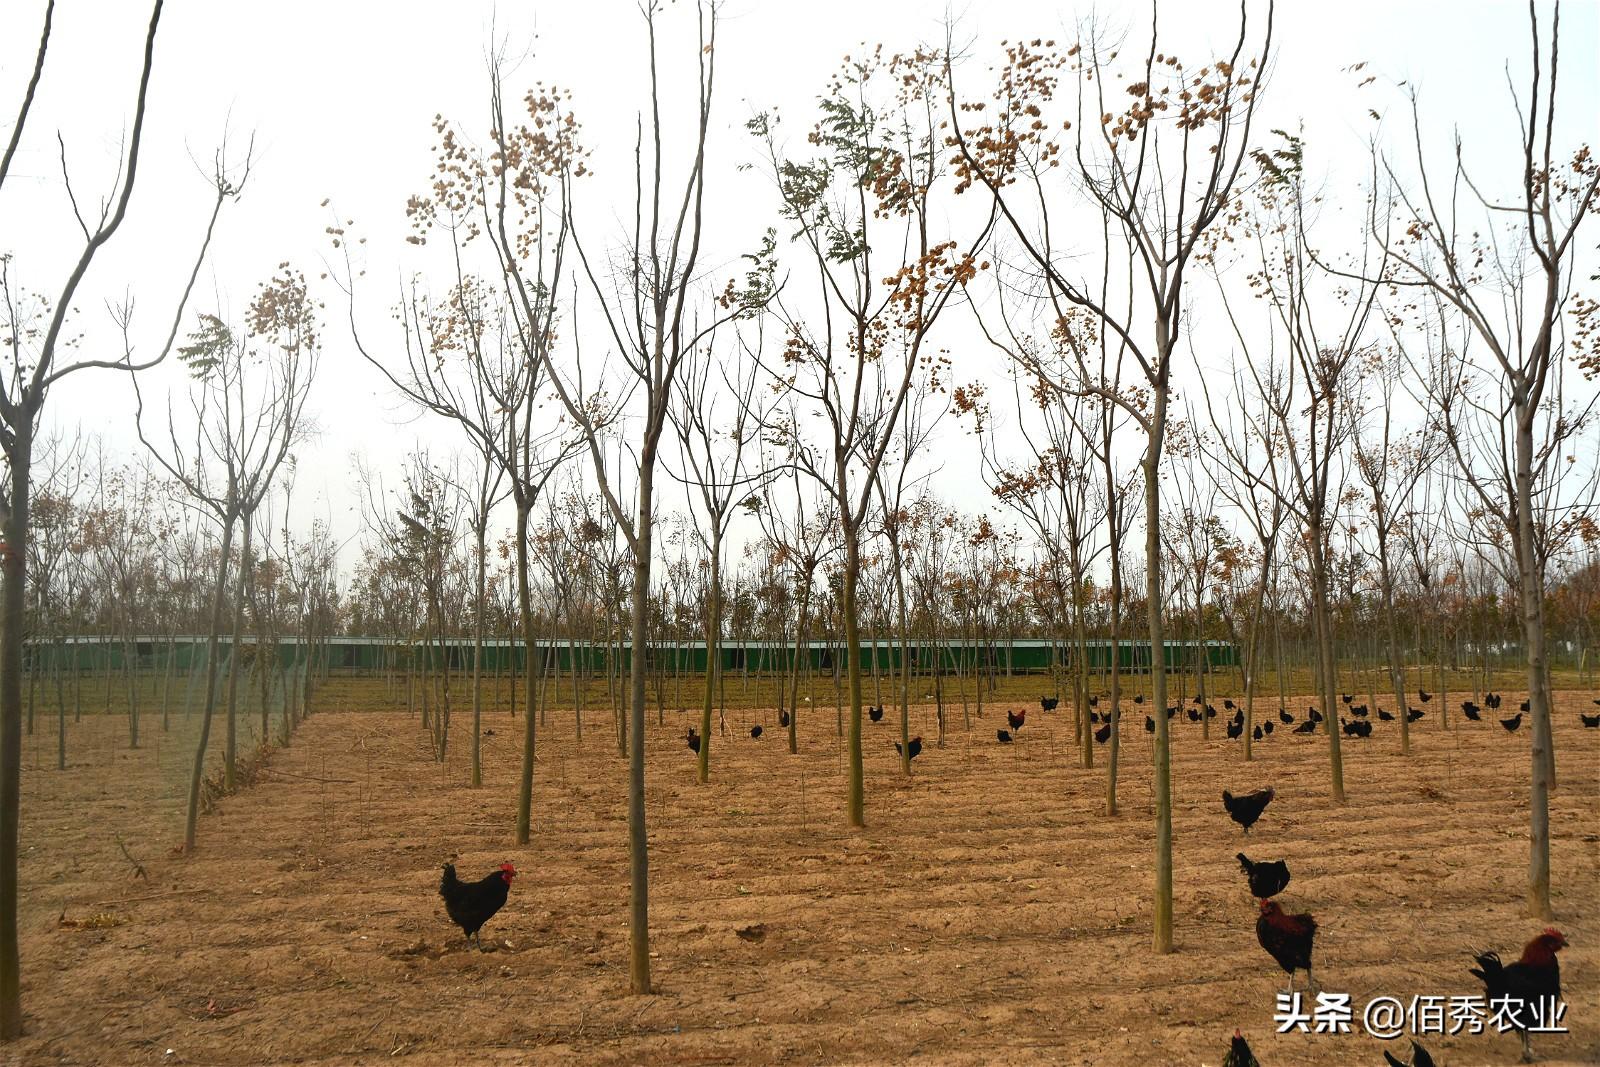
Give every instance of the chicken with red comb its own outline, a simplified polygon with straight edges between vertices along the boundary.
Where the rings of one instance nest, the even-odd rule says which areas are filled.
[[[1498,954],[1492,951],[1474,955],[1477,968],[1470,969],[1471,974],[1484,982],[1486,999],[1492,1004],[1496,1000],[1520,1001],[1524,1006],[1514,1017],[1525,1024],[1535,1012],[1545,1012],[1560,999],[1560,975],[1556,953],[1568,946],[1565,936],[1553,927],[1546,929],[1527,943],[1518,961],[1508,965],[1503,965]],[[1532,1054],[1528,1028],[1518,1026],[1524,1062],[1531,1062]]]

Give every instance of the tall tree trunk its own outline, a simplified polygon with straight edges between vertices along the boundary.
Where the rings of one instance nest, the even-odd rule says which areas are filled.
[[[1321,521],[1314,524],[1315,543],[1312,548],[1312,607],[1323,707],[1324,725],[1329,741],[1333,801],[1345,803],[1336,675],[1336,665],[1332,631],[1332,619],[1328,596],[1329,580],[1326,546],[1322,541]],[[1404,706],[1396,714],[1405,714]]]
[[[1147,448],[1143,461],[1146,544],[1147,621],[1151,653],[1151,686],[1155,726],[1154,791],[1156,828],[1155,841],[1155,896],[1153,946],[1157,953],[1171,953],[1173,946],[1171,765],[1165,656],[1165,631],[1162,604],[1160,517],[1160,458],[1165,429],[1167,395],[1164,386],[1154,390],[1154,407]]]
[[[630,674],[628,809],[630,889],[630,993],[647,996],[652,990],[649,954],[648,899],[648,851],[645,800],[645,746],[644,725],[646,705],[647,658],[643,653],[646,639],[653,544],[653,483],[655,463],[655,444],[647,432],[645,447],[640,451],[637,522],[635,529],[632,602]]]
[[[1532,732],[1530,790],[1530,849],[1528,873],[1527,905],[1529,917],[1546,921],[1554,918],[1550,898],[1550,847],[1549,794],[1554,785],[1553,741],[1546,669],[1547,656],[1543,598],[1543,580],[1533,519],[1532,430],[1533,412],[1524,404],[1518,414],[1515,462],[1516,522],[1515,539],[1519,575],[1521,618],[1525,646],[1527,686]]]
[[[226,733],[224,755],[224,787],[230,793],[236,789],[237,728],[237,705],[238,677],[241,666],[243,608],[245,577],[251,565],[252,515],[247,511],[242,514],[241,564],[235,579],[235,588],[230,658],[226,704]]]
[[[215,710],[220,651],[220,638],[225,602],[224,598],[236,515],[222,515],[223,528],[217,576],[214,585],[211,615],[207,644],[206,693],[195,757],[191,771],[185,828],[184,853],[192,853],[196,847],[197,825],[205,760]]]
[[[711,737],[711,723],[717,675],[720,667],[721,583],[720,567],[721,549],[721,533],[719,528],[714,531],[710,545],[711,569],[707,608],[705,614],[705,646],[706,650],[705,687],[700,726],[701,746],[698,756],[698,776],[701,784],[709,781]],[[720,517],[714,515],[712,520],[714,527],[720,522]]]
[[[860,567],[860,532],[854,523],[848,523],[844,531],[846,554],[842,596],[850,705],[847,745],[848,752],[847,821],[850,827],[864,827],[864,784],[861,739],[862,693],[861,656],[857,610],[857,585]]]
[[[481,751],[482,696],[480,692],[486,608],[487,582],[486,549],[487,516],[476,530],[477,544],[476,599],[472,675],[472,708],[473,722],[471,756],[471,786],[476,789],[482,786]]]
[[[9,494],[12,512],[0,533],[7,547],[0,563],[3,574],[3,608],[0,612],[0,1039],[12,1040],[22,1034],[19,946],[17,920],[19,897],[18,871],[23,707],[21,685],[23,646],[26,629],[26,567],[32,439],[32,417],[19,420],[9,454],[11,461]]]
[[[522,750],[516,823],[516,844],[526,845],[530,840],[532,792],[536,751],[535,679],[536,673],[542,673],[536,663],[536,641],[531,596],[527,542],[530,504],[518,499],[515,513],[516,561],[519,611],[525,652],[524,675],[525,692],[524,709],[525,725]]]

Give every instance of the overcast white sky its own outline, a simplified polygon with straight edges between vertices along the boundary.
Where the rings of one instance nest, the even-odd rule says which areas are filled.
[[[643,100],[642,23],[631,0],[511,4],[281,0],[265,3],[171,0],[163,15],[141,173],[127,226],[96,264],[79,316],[87,350],[115,341],[103,303],[130,291],[138,300],[140,344],[154,345],[204,222],[208,190],[192,159],[207,159],[225,130],[237,142],[255,133],[257,165],[244,199],[227,210],[193,310],[242,307],[256,284],[287,260],[315,279],[327,252],[325,198],[366,237],[369,311],[380,316],[410,260],[403,206],[430,176],[431,119],[437,111],[482,128],[485,50],[496,35],[532,45],[534,55],[509,77],[509,97],[537,79],[571,88],[600,175],[585,191],[591,221],[613,219],[608,203],[625,199],[634,117]],[[1367,140],[1378,128],[1367,109],[1385,112],[1384,137],[1404,136],[1399,82],[1418,88],[1439,148],[1457,122],[1470,142],[1505,144],[1513,122],[1505,79],[1507,63],[1519,77],[1527,62],[1526,8],[1522,3],[1349,0],[1339,3],[1280,2],[1273,71],[1262,127],[1304,127],[1332,199],[1358,206]],[[731,263],[774,218],[771,191],[758,177],[735,169],[755,156],[741,125],[753,110],[775,105],[800,118],[840,58],[868,40],[896,50],[942,40],[946,5],[902,0],[821,0],[805,3],[729,0],[721,29],[710,195],[715,217],[711,261]],[[0,205],[0,245],[25,285],[48,292],[58,288],[75,231],[59,178],[55,131],[62,131],[79,198],[93,202],[110,181],[131,107],[148,5],[130,0],[61,0],[50,61],[23,149]],[[352,348],[337,319],[340,295],[330,288],[326,353],[310,406],[321,432],[300,454],[300,498],[353,533],[352,454],[389,466],[420,435],[446,450],[456,445],[448,429],[414,422]],[[1091,5],[994,0],[955,9],[960,37],[978,56],[965,78],[975,84],[999,38],[1070,36]],[[1563,10],[1565,143],[1594,138],[1600,109],[1595,59],[1600,56],[1600,3],[1572,2]],[[103,431],[113,448],[133,452],[130,388],[115,374],[95,372],[65,381],[51,400],[51,422]],[[6,133],[33,55],[43,2],[11,0],[0,7],[0,116]],[[1207,56],[1232,32],[1238,3],[1176,0],[1163,6],[1164,39],[1185,58]],[[941,492],[971,502],[984,497],[972,449],[953,432],[929,457],[944,464]],[[1099,14],[1141,30],[1148,5],[1102,5]],[[981,376],[988,357],[956,353],[958,379]],[[1346,68],[1363,59],[1380,81],[1362,88]],[[669,63],[693,55],[671,38],[663,44]],[[157,373],[146,387],[158,394],[182,377]],[[668,24],[689,25],[682,2],[668,8]]]

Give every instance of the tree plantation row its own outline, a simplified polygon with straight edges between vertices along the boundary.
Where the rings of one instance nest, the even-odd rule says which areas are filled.
[[[46,279],[0,246],[0,438],[7,464],[0,627],[0,1038],[21,1033],[17,858],[23,731],[53,712],[62,747],[86,681],[140,744],[142,715],[198,717],[183,850],[196,851],[212,726],[223,730],[223,790],[235,789],[244,708],[260,711],[260,741],[287,745],[342,637],[377,640],[389,695],[415,709],[441,762],[466,711],[476,788],[486,709],[522,708],[514,842],[530,841],[540,729],[560,729],[557,708],[606,707],[628,785],[629,989],[651,991],[646,713],[690,708],[698,781],[713,781],[728,707],[773,707],[794,748],[799,717],[832,714],[844,761],[838,818],[865,827],[864,725],[884,721],[910,775],[913,704],[969,729],[986,706],[1060,701],[1080,765],[1107,765],[1106,816],[1116,816],[1120,722],[1149,731],[1154,848],[1153,951],[1173,951],[1171,736],[1191,709],[1238,698],[1240,754],[1251,761],[1260,706],[1310,702],[1331,804],[1347,799],[1340,711],[1360,699],[1397,717],[1378,741],[1409,755],[1414,730],[1450,728],[1461,697],[1525,691],[1529,754],[1527,913],[1550,920],[1551,703],[1557,685],[1593,685],[1600,615],[1594,210],[1600,164],[1565,132],[1557,9],[1531,5],[1509,126],[1410,95],[1332,207],[1330,149],[1263,118],[1276,93],[1293,101],[1295,72],[1273,68],[1278,14],[1270,2],[1229,8],[1218,46],[1168,39],[1158,19],[1115,41],[1091,20],[1072,39],[896,41],[855,50],[817,84],[812,113],[735,112],[717,69],[724,50],[749,47],[715,4],[643,5],[625,45],[647,77],[629,150],[602,153],[595,107],[491,47],[478,111],[432,117],[433,164],[407,202],[329,224],[321,263],[278,263],[235,313],[202,282],[229,210],[262,176],[252,140],[235,136],[209,156],[204,236],[186,251],[187,286],[159,310],[162,344],[131,344],[132,303],[87,307],[81,286],[131,210],[163,15],[158,1],[149,20],[115,185],[88,198],[72,184],[65,148],[54,181],[77,223],[56,237],[78,251],[62,277]],[[349,539],[301,505],[321,383],[355,367],[406,419],[348,472]],[[0,198],[11,194],[17,147],[51,135],[29,119],[54,67],[51,0],[0,165]],[[128,388],[134,437],[122,448],[72,420],[70,395],[106,382]],[[761,179],[763,209],[729,218],[721,192],[741,175]],[[404,237],[402,262],[372,262],[367,241],[376,230]],[[1424,130],[1455,125],[1473,151],[1430,152]],[[1025,640],[1049,650],[1024,678],[1015,657]],[[777,666],[749,663],[751,641],[780,649]],[[703,653],[688,666],[667,651],[688,643]],[[521,659],[485,655],[510,640]]]

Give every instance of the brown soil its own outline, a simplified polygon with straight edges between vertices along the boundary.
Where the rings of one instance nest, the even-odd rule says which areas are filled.
[[[1319,978],[1324,989],[1369,997],[1475,993],[1469,950],[1493,947],[1512,956],[1541,925],[1523,916],[1529,735],[1488,722],[1442,730],[1434,714],[1416,726],[1414,758],[1401,759],[1393,723],[1345,746],[1348,804],[1330,803],[1326,739],[1275,734],[1246,765],[1239,746],[1175,721],[1176,953],[1159,957],[1149,950],[1152,888],[1148,737],[1130,705],[1119,817],[1103,816],[1103,747],[1092,772],[1077,768],[1069,721],[1034,710],[1016,745],[996,744],[994,709],[964,733],[958,708],[943,750],[924,708],[913,725],[929,741],[909,781],[898,776],[891,724],[866,725],[869,829],[846,831],[833,708],[808,715],[799,756],[789,755],[770,715],[764,740],[747,737],[755,712],[729,712],[730,734],[716,739],[713,784],[698,786],[678,715],[650,728],[649,792],[655,996],[627,996],[624,777],[604,712],[588,714],[584,744],[574,742],[570,713],[553,715],[541,738],[531,847],[510,845],[520,729],[502,710],[486,717],[485,788],[468,789],[467,716],[459,714],[449,762],[432,763],[425,733],[402,713],[369,710],[376,684],[338,679],[322,690],[316,714],[252,786],[205,819],[197,855],[176,857],[188,736],[147,719],[145,747],[127,752],[122,718],[94,716],[70,727],[71,770],[55,771],[51,719],[31,738],[24,787],[22,936],[28,1035],[0,1051],[0,1064],[733,1064],[792,1063],[1219,1064],[1237,1026],[1266,1066],[1382,1063],[1380,1043],[1366,1036],[1275,1035],[1270,1014],[1284,977],[1254,941],[1255,910],[1233,855],[1287,859],[1294,873],[1284,904],[1317,914]],[[1556,718],[1561,788],[1552,801],[1555,913],[1572,946],[1561,958],[1571,1033],[1535,1039],[1545,1063],[1600,1063],[1600,733],[1577,724],[1596,693],[1562,693]],[[506,909],[485,929],[497,952],[468,951],[436,895],[440,861],[452,856],[471,878],[510,858],[521,871]],[[1441,1065],[1513,1063],[1519,1054],[1514,1035],[1423,1039]],[[1224,815],[1218,793],[1271,784],[1279,796],[1247,840]],[[149,874],[138,880],[116,844],[118,836]]]

